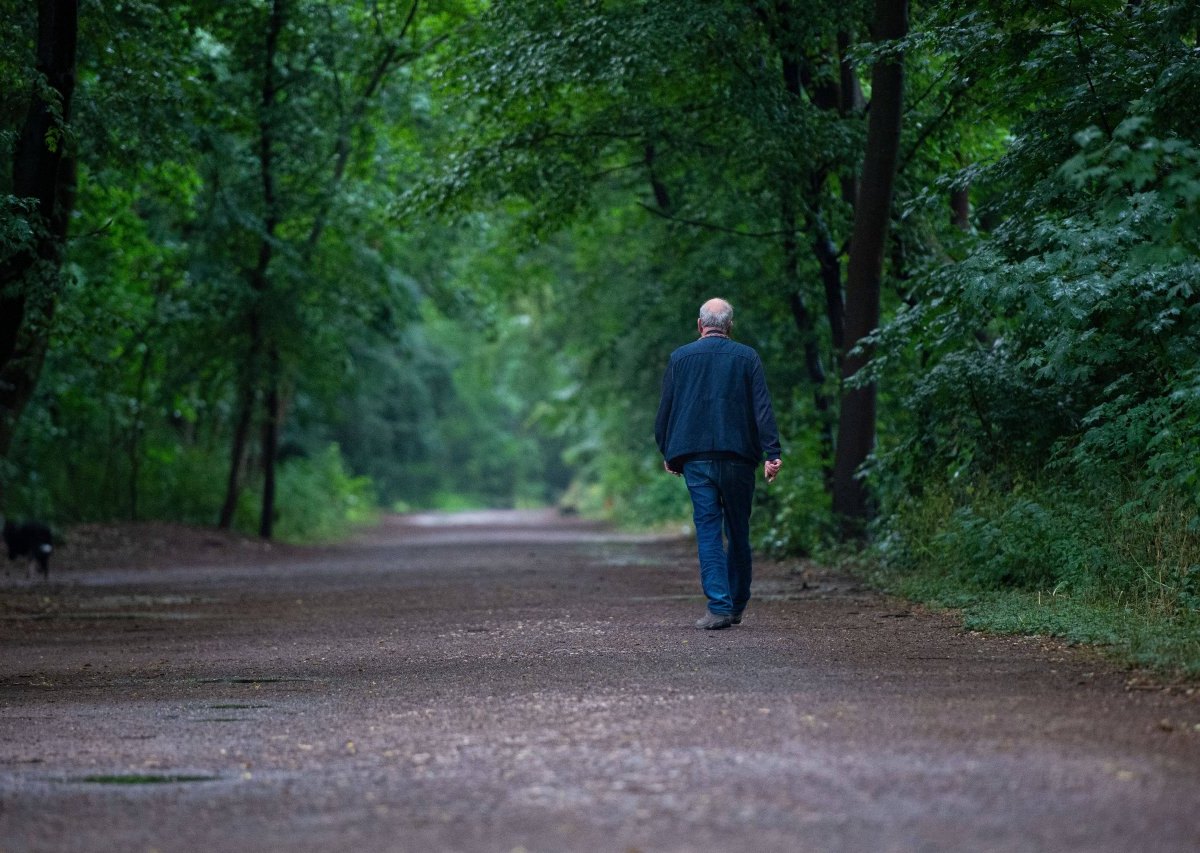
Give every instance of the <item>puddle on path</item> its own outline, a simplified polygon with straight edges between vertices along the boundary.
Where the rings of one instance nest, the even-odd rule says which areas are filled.
[[[189,774],[95,774],[64,780],[73,783],[128,786],[189,783],[219,781],[221,777],[209,775]]]
[[[282,677],[270,676],[252,677],[231,676],[227,677],[217,677],[194,679],[197,684],[248,684],[252,685],[282,683],[315,683],[317,679],[302,677]]]
[[[249,718],[229,717],[211,717],[207,718],[196,718],[191,720],[191,722],[200,723],[225,723],[246,722],[251,720]]]

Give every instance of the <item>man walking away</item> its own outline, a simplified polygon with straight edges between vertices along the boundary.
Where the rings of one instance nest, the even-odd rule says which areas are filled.
[[[654,432],[667,472],[684,477],[693,503],[702,588],[708,600],[708,613],[695,624],[698,629],[719,630],[739,623],[750,596],[752,573],[749,527],[755,484],[755,468],[765,453],[764,476],[771,483],[781,467],[779,439],[761,360],[753,348],[730,340],[734,308],[725,300],[714,298],[702,304],[697,322],[699,339],[673,351],[665,372]]]

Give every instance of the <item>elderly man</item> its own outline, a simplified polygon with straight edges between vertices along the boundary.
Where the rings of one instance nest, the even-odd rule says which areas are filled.
[[[739,624],[750,595],[752,572],[749,526],[755,483],[755,469],[765,453],[764,476],[771,483],[781,467],[779,438],[759,356],[751,347],[730,340],[734,308],[725,300],[714,298],[702,304],[697,322],[699,339],[673,351],[665,372],[655,430],[666,471],[685,478],[693,504],[702,587],[708,601],[708,613],[695,624],[698,629],[717,630]]]

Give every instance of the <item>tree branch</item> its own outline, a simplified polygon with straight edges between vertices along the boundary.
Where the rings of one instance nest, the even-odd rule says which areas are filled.
[[[749,232],[699,220],[690,219],[669,214],[643,202],[638,202],[639,206],[658,217],[683,224],[742,237],[757,238],[779,237],[789,233],[783,230],[759,232]]]

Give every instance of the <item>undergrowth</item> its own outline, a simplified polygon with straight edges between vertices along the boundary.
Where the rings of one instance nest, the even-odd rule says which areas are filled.
[[[1090,483],[1088,487],[1019,483],[1003,490],[980,486],[958,495],[947,489],[930,490],[895,507],[873,553],[867,576],[882,589],[931,605],[960,609],[967,628],[1009,633],[1042,634],[1102,647],[1122,660],[1189,677],[1200,676],[1200,538],[1189,501],[1165,494],[1150,504],[1129,485]]]

